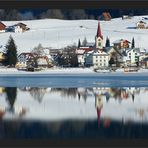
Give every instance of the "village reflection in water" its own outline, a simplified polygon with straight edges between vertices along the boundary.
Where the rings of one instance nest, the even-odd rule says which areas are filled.
[[[44,98],[45,95],[48,95],[50,97],[51,93],[54,100],[54,94],[58,94],[57,96],[60,98],[68,99],[69,98],[75,100],[84,101],[82,102],[86,103],[88,102],[86,101],[91,99],[94,104],[94,108],[95,108],[97,112],[98,120],[100,120],[100,116],[102,108],[109,103],[114,101],[118,102],[118,106],[119,105],[123,102],[129,102],[131,103],[126,105],[130,105],[134,104],[135,98],[139,100],[143,98],[140,98],[145,96],[144,101],[144,106],[138,106],[139,110],[137,108],[137,112],[142,118],[144,115],[145,111],[146,110],[142,108],[146,106],[148,107],[148,101],[146,105],[146,100],[148,95],[148,88],[137,88],[133,87],[117,88],[112,88],[108,87],[100,88],[36,88],[30,87],[20,88],[12,87],[8,87],[4,88],[2,87],[1,86],[0,91],[1,96],[3,95],[7,103],[7,106],[2,106],[2,102],[0,107],[0,111],[1,119],[5,113],[6,112],[10,112],[13,114],[17,113],[20,117],[21,117],[26,114],[29,110],[22,106],[15,108],[15,101],[20,98],[17,97],[17,93],[26,94],[26,92],[30,94],[30,99],[32,98],[39,103],[41,107],[42,106],[42,102]],[[24,102],[20,103],[25,106]],[[25,101],[25,97],[24,95],[24,99]],[[72,106],[73,102],[71,102]],[[148,108],[147,107],[147,109],[148,112]]]
[[[141,87],[141,88],[132,87],[118,88],[103,87],[97,88],[40,88],[26,87],[22,88],[10,87],[0,87],[0,120],[2,126],[4,122],[4,126],[8,129],[15,134],[10,136],[11,138],[16,134],[18,137],[19,133],[15,133],[24,126],[26,131],[29,125],[34,129],[35,127],[29,123],[26,126],[23,122],[29,121],[32,122],[37,122],[44,123],[44,128],[47,128],[50,132],[58,134],[62,130],[69,129],[77,131],[80,135],[84,134],[84,129],[90,131],[92,129],[94,133],[92,134],[96,135],[95,130],[96,126],[100,129],[104,128],[109,130],[108,134],[115,128],[113,123],[116,122],[123,126],[122,128],[128,125],[138,124],[139,125],[143,124],[147,126],[148,120],[148,102],[147,98],[148,94],[148,88]],[[44,134],[39,133],[38,136],[43,138]],[[142,133],[141,128],[138,127],[138,131]],[[136,127],[132,126],[134,129],[131,133],[135,132],[135,128]],[[11,130],[15,127],[14,131]],[[108,131],[102,131],[102,133]],[[5,134],[11,134],[6,132]],[[0,132],[2,127],[1,125],[0,130]],[[25,138],[27,136],[23,135]]]

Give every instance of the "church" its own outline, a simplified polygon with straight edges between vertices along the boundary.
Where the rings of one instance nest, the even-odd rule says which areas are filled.
[[[95,69],[100,68],[104,68],[108,67],[109,63],[109,54],[104,51],[103,44],[103,36],[101,32],[100,22],[98,20],[98,24],[97,33],[95,39],[95,45],[93,47],[89,48],[89,51],[87,48],[87,51],[84,50],[81,48],[77,49],[77,53],[79,65],[82,65],[86,67],[91,67],[92,65]],[[79,50],[80,52],[81,50],[81,54],[78,53],[80,53]],[[82,50],[84,51],[82,53]],[[80,62],[83,61],[83,63]]]

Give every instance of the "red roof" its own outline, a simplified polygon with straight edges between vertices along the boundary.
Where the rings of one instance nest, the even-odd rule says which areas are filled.
[[[6,25],[1,22],[0,23],[0,30],[5,30]]]
[[[99,37],[103,39],[103,37],[101,33],[101,29],[99,20],[98,19],[98,24],[97,33],[97,37]]]
[[[78,48],[78,50],[85,50],[85,52],[88,52],[93,50],[93,48],[91,48],[83,47],[85,48],[81,47],[83,48]]]

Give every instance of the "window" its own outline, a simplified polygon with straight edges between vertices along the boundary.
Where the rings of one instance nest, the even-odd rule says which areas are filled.
[[[106,62],[105,58],[104,61],[105,62]]]
[[[102,56],[99,57],[102,58]]]
[[[99,61],[102,62],[102,60]]]
[[[131,53],[128,54],[131,55]]]
[[[98,56],[95,57],[98,58]]]
[[[131,56],[128,57],[131,58]]]
[[[101,43],[99,41],[98,46],[101,46]]]
[[[137,55],[137,53],[134,54]]]

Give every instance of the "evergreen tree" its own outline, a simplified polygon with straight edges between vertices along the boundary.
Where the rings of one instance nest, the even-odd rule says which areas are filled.
[[[86,46],[87,45],[87,41],[86,37],[85,37],[82,43],[83,46]]]
[[[133,48],[131,49],[135,48],[135,43],[134,38],[133,36],[131,48]]]
[[[6,56],[5,54],[6,58],[5,64],[11,66],[15,66],[15,65],[17,61],[17,48],[13,39],[11,35],[10,36],[8,42],[6,45]]]
[[[114,58],[112,56],[111,59],[109,61],[109,65],[112,66],[112,64],[115,64]]]
[[[108,37],[106,39],[106,45],[104,46],[109,47],[110,47],[110,41]]]
[[[81,47],[81,42],[79,38],[78,44],[78,48]]]

